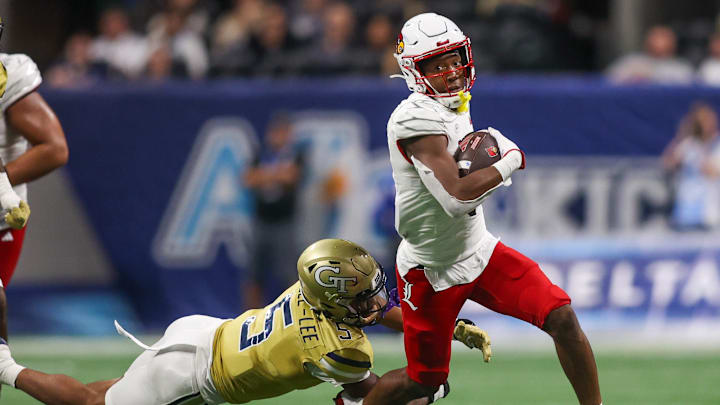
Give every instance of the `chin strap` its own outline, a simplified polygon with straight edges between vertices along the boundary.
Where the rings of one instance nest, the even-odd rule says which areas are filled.
[[[460,106],[455,110],[460,113],[461,113],[469,111],[469,103],[472,97],[469,91],[467,91],[463,90],[463,91],[458,92],[458,98],[459,96],[461,102]]]

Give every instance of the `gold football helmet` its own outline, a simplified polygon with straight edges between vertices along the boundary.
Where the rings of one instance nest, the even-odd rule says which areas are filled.
[[[386,278],[381,266],[377,262],[365,249],[352,242],[340,239],[323,239],[312,244],[300,255],[297,265],[299,279],[305,301],[315,310],[336,321],[359,327],[372,325],[381,320],[388,301],[388,294],[385,286]]]

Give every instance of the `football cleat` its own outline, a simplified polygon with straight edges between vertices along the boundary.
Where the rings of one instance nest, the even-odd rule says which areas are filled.
[[[362,405],[363,401],[363,398],[353,398],[348,396],[344,390],[339,392],[333,400],[335,405]]]

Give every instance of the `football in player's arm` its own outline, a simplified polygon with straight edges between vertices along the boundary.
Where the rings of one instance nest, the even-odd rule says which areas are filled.
[[[0,383],[16,387],[44,403],[71,405],[133,405],[245,403],[266,398],[276,397],[297,389],[305,389],[327,381],[343,388],[334,399],[336,404],[351,405],[360,404],[379,378],[369,370],[373,363],[373,351],[363,327],[381,323],[402,332],[402,316],[397,296],[385,289],[386,278],[380,266],[366,250],[351,242],[338,239],[324,239],[311,244],[298,259],[297,268],[299,280],[264,308],[249,310],[232,320],[195,315],[178,319],[167,328],[162,338],[151,346],[146,346],[116,323],[117,330],[145,349],[121,378],[86,385],[66,375],[50,375],[18,365],[11,356],[9,346],[0,341]],[[490,340],[486,333],[467,320],[458,320],[455,329],[455,338],[472,348],[480,348],[486,362],[490,357]],[[448,384],[443,384],[425,397],[411,401],[412,405],[427,404],[448,395]]]

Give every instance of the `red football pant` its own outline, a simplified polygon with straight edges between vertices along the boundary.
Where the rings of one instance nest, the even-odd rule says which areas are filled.
[[[0,231],[0,278],[5,289],[9,284],[19,259],[24,239],[26,227],[19,230],[9,229]],[[4,241],[6,239],[10,239],[12,240]]]
[[[516,251],[498,242],[488,264],[480,276],[471,283],[455,286],[436,293],[426,278],[423,270],[413,269],[403,278],[397,273],[398,288],[403,318],[405,351],[408,363],[407,372],[412,380],[427,386],[439,386],[447,380],[451,353],[451,344],[455,321],[466,300],[470,299],[494,311],[523,320],[541,328],[548,314],[555,309],[570,303],[570,298],[562,289],[551,283],[535,262]]]

